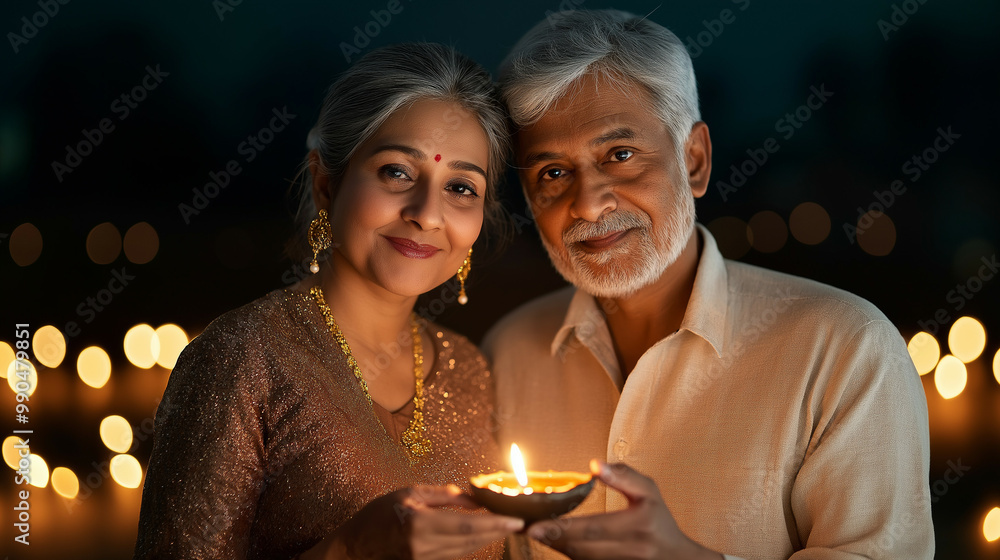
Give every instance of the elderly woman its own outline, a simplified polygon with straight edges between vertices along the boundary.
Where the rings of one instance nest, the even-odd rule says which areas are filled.
[[[415,298],[457,275],[465,303],[464,283],[482,227],[500,220],[496,191],[507,149],[506,119],[487,72],[449,48],[431,44],[408,44],[375,50],[346,71],[330,89],[310,138],[299,211],[303,240],[312,258],[312,277],[220,316],[186,348],[173,371],[157,413],[154,446],[144,486],[135,558],[220,558],[501,557],[504,537],[522,528],[522,521],[463,509],[475,507],[455,485],[467,486],[469,475],[498,467],[493,425],[492,380],[482,355],[466,338],[414,315]]]

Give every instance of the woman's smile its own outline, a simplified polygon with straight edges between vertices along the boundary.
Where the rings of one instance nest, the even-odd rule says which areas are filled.
[[[434,245],[426,244],[421,244],[406,238],[383,236],[390,244],[395,249],[400,253],[408,258],[423,259],[430,258],[442,250]]]

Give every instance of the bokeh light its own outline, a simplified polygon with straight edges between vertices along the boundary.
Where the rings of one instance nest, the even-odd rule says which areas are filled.
[[[707,227],[715,239],[720,252],[726,259],[738,259],[744,256],[750,248],[746,222],[738,218],[728,216],[718,218],[710,222]]]
[[[918,373],[922,376],[934,370],[940,358],[940,347],[935,338],[927,332],[919,332],[912,337],[907,346],[910,356]]]
[[[11,435],[5,438],[2,445],[2,454],[4,462],[12,469],[17,470],[18,468],[18,463],[21,457],[18,449],[14,446],[23,442],[20,437]]]
[[[813,202],[803,202],[794,209],[789,218],[789,228],[794,238],[803,244],[814,245],[821,243],[828,237],[831,229],[831,220],[826,210],[818,204]]]
[[[38,362],[49,368],[57,368],[62,362],[66,353],[66,341],[61,331],[55,327],[50,325],[46,325],[36,330],[32,340],[33,352]]]
[[[998,350],[993,359],[992,365],[993,371],[994,376],[998,384],[1000,384],[1000,350]]]
[[[761,211],[754,215],[748,222],[748,237],[753,248],[764,253],[772,253],[778,251],[786,244],[788,236],[788,230],[784,221],[775,211]]]
[[[893,250],[896,240],[896,231],[893,221],[888,215],[875,211],[870,211],[858,217],[856,237],[858,244],[862,250],[873,256],[886,256]]]
[[[126,488],[134,489],[140,487],[142,476],[142,469],[137,459],[130,455],[126,454],[119,454],[112,458],[110,462],[110,470],[112,478],[120,485]]]
[[[101,422],[99,430],[102,441],[109,449],[118,453],[124,453],[128,452],[132,445],[133,439],[133,433],[130,425],[126,419],[117,415],[113,415],[105,418]]]
[[[25,392],[30,396],[34,394],[38,384],[38,377],[37,372],[34,366],[30,361],[24,360],[15,360],[8,365],[7,372],[7,382],[9,386],[14,393]],[[27,382],[27,388],[22,384]]]
[[[72,499],[78,495],[79,489],[79,482],[78,478],[74,472],[68,468],[64,467],[56,467],[51,474],[51,484],[56,493],[65,498]]]
[[[124,338],[124,351],[127,358],[133,365],[144,369],[148,369],[155,365],[160,352],[160,342],[155,330],[149,324],[138,324],[129,329]]]
[[[111,370],[111,362],[109,356],[102,348],[96,346],[92,346],[81,351],[77,361],[77,369],[80,379],[89,386],[95,388],[100,388],[104,386],[110,378]]]
[[[24,223],[14,229],[9,238],[8,245],[11,256],[15,263],[23,267],[28,266],[35,262],[40,256],[42,251],[43,243],[41,234],[37,227],[29,223]]]
[[[989,511],[985,517],[983,525],[983,532],[985,537],[988,542],[993,542],[1000,539],[1000,507],[994,507]]]
[[[177,358],[188,342],[188,338],[184,330],[176,324],[165,324],[156,329],[155,333],[160,345],[159,353],[156,359],[157,364],[167,369],[171,369],[175,366]]]
[[[13,348],[8,344],[6,342],[0,341],[0,377],[5,378],[7,377],[7,369],[17,356]]]
[[[126,256],[130,262],[137,264],[144,264],[149,262],[156,256],[159,246],[159,239],[156,230],[149,224],[145,222],[141,222],[132,226],[125,234],[123,246]]]
[[[29,463],[28,475],[30,484],[39,488],[43,488],[48,484],[49,476],[49,469],[42,457],[36,454],[28,455]]]
[[[956,320],[949,331],[948,338],[948,343],[951,353],[963,362],[968,363],[978,358],[986,347],[986,334],[983,325],[977,320],[971,317],[965,316]]]
[[[86,250],[89,257],[94,263],[103,265],[111,263],[117,259],[121,252],[122,248],[122,239],[119,231],[114,225],[109,222],[104,222],[94,227],[87,236],[86,245]]]
[[[959,395],[965,388],[967,381],[967,371],[964,363],[953,355],[944,355],[938,364],[934,375],[934,383],[940,395],[946,399],[951,399]]]

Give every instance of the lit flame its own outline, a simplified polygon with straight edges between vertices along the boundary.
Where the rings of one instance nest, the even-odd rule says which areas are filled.
[[[528,485],[528,479],[522,455],[517,445],[512,443],[511,450],[511,462],[514,473],[520,486],[524,487]]]

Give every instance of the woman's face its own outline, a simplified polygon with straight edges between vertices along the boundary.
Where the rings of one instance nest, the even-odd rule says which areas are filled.
[[[480,232],[483,222],[489,144],[486,135],[474,115],[455,103],[436,100],[422,100],[395,111],[369,140],[359,146],[351,160],[329,208],[333,230],[335,266],[347,265],[362,277],[393,293],[404,296],[416,296],[429,290],[455,275]]]

